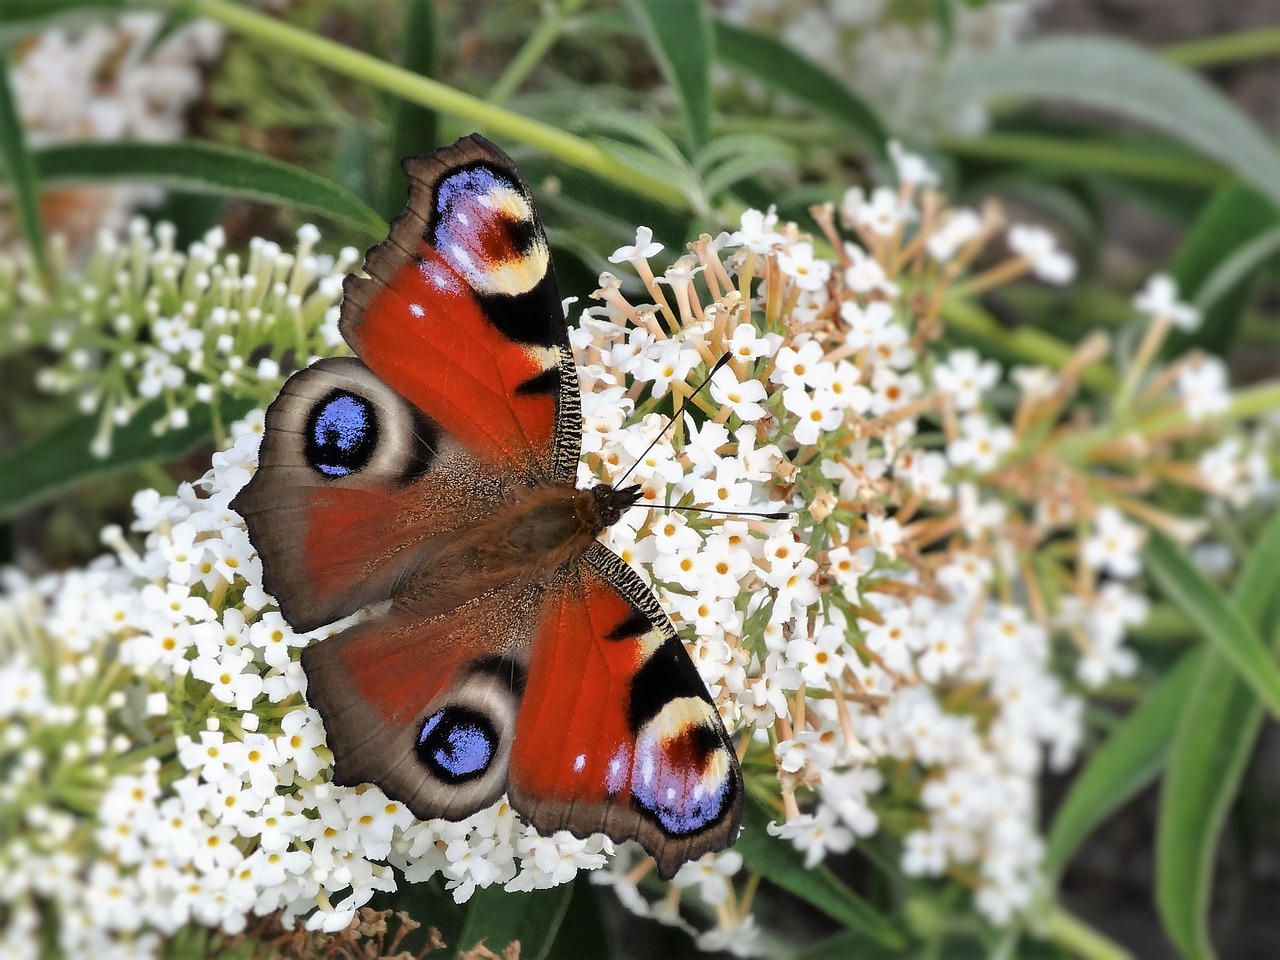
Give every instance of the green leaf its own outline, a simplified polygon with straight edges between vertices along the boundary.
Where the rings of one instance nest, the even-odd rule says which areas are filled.
[[[1188,232],[1171,265],[1170,272],[1177,281],[1181,298],[1198,300],[1207,282],[1232,254],[1280,224],[1280,212],[1258,192],[1238,184],[1227,184],[1215,194]],[[1221,354],[1225,353],[1234,341],[1251,296],[1254,277],[1267,253],[1264,249],[1261,258],[1254,258],[1252,269],[1239,270],[1240,261],[1231,267],[1236,277],[1217,276],[1214,302],[1207,307],[1200,328],[1192,333],[1176,332],[1165,345],[1164,354],[1168,357],[1180,355],[1195,346]]]
[[[136,4],[131,0],[5,0],[0,5],[0,43],[7,43],[49,28],[53,22],[98,14],[118,13]]]
[[[27,149],[23,123],[12,95],[7,51],[0,47],[0,166],[13,191],[18,219],[24,236],[39,271],[43,275],[45,268],[45,247],[39,206],[40,186],[36,167],[31,152]]]
[[[377,240],[385,236],[389,226],[381,217],[351,193],[331,181],[294,166],[244,150],[196,141],[173,143],[100,143],[49,148],[35,153],[39,173],[46,183],[135,181],[161,185],[196,193],[240,196],[289,205],[324,215],[353,227]]]
[[[1201,647],[1184,655],[1179,662],[1139,703],[1111,733],[1073,780],[1070,790],[1057,811],[1048,835],[1044,865],[1047,873],[1056,874],[1065,867],[1083,840],[1116,810],[1157,778],[1168,759],[1178,720],[1210,653]]]
[[[693,168],[701,180],[700,187],[705,197],[712,198],[730,187],[767,169],[789,168],[795,161],[795,151],[790,145],[773,137],[749,134],[719,137],[695,157]]]
[[[627,5],[647,39],[652,52],[679,98],[692,151],[700,150],[710,140],[710,121],[713,101],[711,71],[715,56],[715,36],[703,0],[628,0]]]
[[[825,865],[807,869],[804,856],[789,842],[768,833],[767,826],[776,816],[762,801],[748,793],[744,805],[743,828],[734,847],[743,857],[748,868],[809,903],[829,916],[885,947],[899,948],[905,945],[905,939],[893,922],[845,885]]]
[[[1215,956],[1209,935],[1208,920],[1214,855],[1222,825],[1233,802],[1254,747],[1263,718],[1262,705],[1224,657],[1216,651],[1205,651],[1208,656],[1181,714],[1162,791],[1156,842],[1156,901],[1167,932],[1185,956],[1205,959]],[[1246,563],[1232,598],[1239,615],[1271,640],[1275,649],[1274,582],[1280,559],[1280,518],[1279,514],[1269,522]]]
[[[520,960],[542,960],[548,956],[569,905],[574,889],[574,884],[562,884],[555,887],[522,893],[506,893],[500,885],[477,889],[467,903],[467,916],[456,945],[459,953],[472,950],[482,942],[492,952],[501,955],[505,947],[513,941],[520,942]]]
[[[152,425],[166,416],[164,401],[157,400],[141,408],[129,423],[114,430],[111,454],[104,458],[95,457],[89,449],[99,427],[98,417],[80,417],[21,449],[0,458],[0,520],[9,518],[24,510],[68,492],[83,482],[149,462],[161,462],[176,459],[211,441],[214,433],[210,406],[201,405],[190,410],[188,426],[156,436],[152,431]],[[253,404],[243,401],[221,410],[224,421],[242,417]]]
[[[809,108],[835,121],[854,134],[880,158],[885,158],[888,135],[880,119],[866,103],[850,91],[841,81],[776,38],[718,21],[715,28],[719,58],[725,63],[753,76],[768,86],[795,99]]]
[[[1280,153],[1264,133],[1228,99],[1201,78],[1131,44],[1109,38],[1060,35],[973,57],[954,59],[931,90],[928,112],[938,116],[976,103],[983,104],[1010,98],[1042,98],[1076,103],[1108,111],[1150,125],[1229,168],[1273,200],[1280,203]]]
[[[399,97],[390,98],[388,121],[392,134],[390,160],[385,181],[382,185],[382,213],[389,219],[399,213],[405,205],[407,197],[407,181],[399,166],[403,159],[431,152],[439,145],[439,119],[436,111]],[[435,0],[404,0],[407,10],[400,66],[421,76],[435,78],[438,67],[438,33],[435,14]]]
[[[1268,261],[1280,253],[1280,227],[1272,227],[1241,246],[1219,264],[1204,280],[1194,298],[1195,305],[1203,311],[1210,311],[1223,298],[1230,295],[1237,286],[1246,283],[1249,278]]]
[[[1162,535],[1153,532],[1146,551],[1147,567],[1167,598],[1182,608],[1197,625],[1213,650],[1222,655],[1270,709],[1273,714],[1280,714],[1280,672],[1254,626],[1194,567],[1184,551]]]

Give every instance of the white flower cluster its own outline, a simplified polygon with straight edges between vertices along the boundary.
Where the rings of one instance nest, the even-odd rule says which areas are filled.
[[[101,457],[109,453],[114,429],[129,423],[141,409],[156,410],[150,425],[155,433],[186,427],[194,409],[210,407],[217,430],[227,421],[228,407],[269,402],[283,381],[281,361],[307,362],[316,356],[331,354],[341,341],[337,331],[337,308],[342,280],[359,255],[348,247],[336,259],[313,253],[320,232],[310,224],[299,229],[297,247],[290,253],[275,243],[254,238],[245,257],[226,250],[222,229],[215,229],[184,251],[175,249],[173,225],[161,223],[150,229],[142,218],[133,219],[123,243],[111,231],[101,231],[85,267],[76,278],[60,277],[51,296],[37,284],[22,281],[15,266],[0,271],[0,305],[10,317],[1,338],[17,345],[46,344],[58,352],[59,361],[41,371],[38,382],[43,390],[75,394],[82,413],[100,413],[100,426],[92,449]]]
[[[973,135],[982,131],[989,121],[985,110],[976,104],[949,116],[935,116],[926,111],[927,92],[950,55],[962,55],[1010,46],[1028,32],[1035,11],[1048,0],[1004,0],[980,4],[951,2],[951,37],[944,31],[932,4],[903,4],[880,0],[715,0],[715,10],[728,21],[776,36],[850,85],[901,132]]]
[[[160,13],[132,13],[111,21],[101,20],[75,27],[47,30],[19,47],[10,78],[29,143],[37,147],[88,141],[175,141],[187,134],[187,111],[203,92],[203,69],[222,48],[223,30],[208,21],[192,21],[162,36],[166,18]],[[159,196],[154,188],[114,187],[89,190],[82,188],[51,196],[44,211],[58,231],[91,236],[96,228],[120,230],[132,209]]]

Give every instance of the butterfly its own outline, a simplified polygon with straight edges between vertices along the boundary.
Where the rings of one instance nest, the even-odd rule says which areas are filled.
[[[597,538],[640,498],[639,486],[575,488],[582,427],[579,386],[548,244],[529,189],[507,154],[477,134],[404,165],[410,184],[408,206],[345,286],[338,328],[355,356],[321,359],[291,376],[268,409],[257,472],[233,502],[263,563],[263,582],[294,631],[309,631],[389,599],[386,610],[302,650],[308,699],[324,720],[336,784],[374,783],[420,818],[462,819],[506,796],[535,830],[638,840],[667,879],[686,861],[732,844],[740,826],[743,786],[736,753],[704,683],[650,587]]]

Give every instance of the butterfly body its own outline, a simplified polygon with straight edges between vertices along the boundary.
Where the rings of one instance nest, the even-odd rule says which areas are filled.
[[[339,327],[356,357],[320,360],[291,377],[268,412],[258,471],[234,502],[263,561],[264,581],[291,627],[309,631],[383,600],[389,608],[303,651],[309,699],[323,717],[338,784],[375,783],[421,818],[464,818],[507,794],[515,808],[544,834],[560,829],[639,839],[668,877],[687,859],[732,843],[738,829],[742,786],[737,760],[713,702],[655,596],[634,571],[596,539],[640,499],[638,486],[575,488],[582,422],[577,381],[547,244],[528,189],[508,157],[488,142],[473,136],[433,155],[406,162],[411,203],[346,288]]]

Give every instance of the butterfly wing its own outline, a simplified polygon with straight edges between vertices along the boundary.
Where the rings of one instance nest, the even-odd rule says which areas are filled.
[[[524,611],[537,606],[542,588],[510,585],[489,591],[452,610],[432,615],[415,602],[395,605],[388,614],[354,626],[303,651],[302,662],[308,678],[308,699],[324,719],[328,744],[334,755],[334,782],[345,786],[375,781],[389,797],[404,802],[416,817],[460,819],[493,803],[505,790],[509,754],[525,672],[525,655],[532,629]]]
[[[566,828],[579,836],[601,831],[616,839],[637,839],[656,860],[661,875],[669,879],[684,861],[727,846],[735,839],[741,818],[742,780],[735,752],[703,682],[653,593],[624,561],[597,542],[578,564],[568,565],[543,598],[543,611],[530,653],[529,671],[511,750],[508,791],[513,806],[543,834]]]
[[[257,473],[231,504],[246,520],[250,537],[262,561],[264,587],[277,598],[283,616],[295,629],[310,630],[354,612],[369,603],[391,597],[433,538],[467,526],[488,513],[498,492],[498,480],[458,442],[355,358],[324,359],[292,376],[268,409]]]
[[[475,135],[434,154],[404,162],[410,181],[410,205],[394,222],[388,239],[368,252],[367,277],[348,276],[339,327],[360,360],[325,360],[293,376],[268,412],[258,474],[232,505],[244,516],[264,566],[264,583],[294,629],[310,630],[393,594],[411,569],[422,567],[430,538],[467,526],[486,515],[512,484],[571,483],[575,476],[582,432],[578,386],[548,247],[529,192],[509,156]]]
[[[411,188],[408,208],[393,222],[388,239],[369,251],[364,266],[367,277],[348,277],[339,327],[348,343],[374,372],[497,472],[514,471],[534,481],[561,483],[573,481],[579,453],[581,418],[576,374],[547,242],[529,190],[508,156],[475,134],[429,156],[404,161]]]

